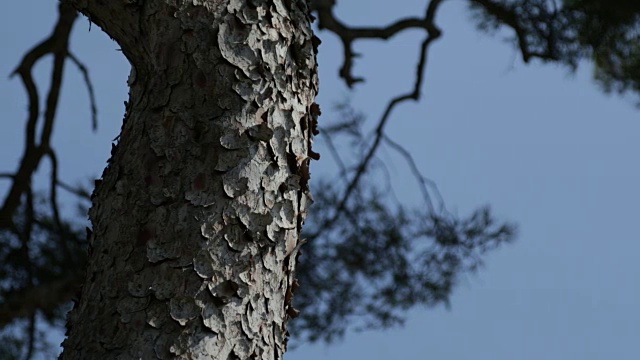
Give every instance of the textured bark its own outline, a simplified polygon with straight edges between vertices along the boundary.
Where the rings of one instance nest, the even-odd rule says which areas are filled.
[[[153,359],[158,358],[281,359],[286,347],[286,321],[296,314],[290,302],[295,283],[293,272],[302,223],[311,200],[308,187],[311,138],[318,110],[313,101],[317,91],[315,48],[318,39],[312,36],[306,0],[67,0],[116,40],[131,63],[130,94],[120,140],[94,192],[90,217],[94,228],[90,237],[90,261],[81,295],[69,319],[62,359]]]

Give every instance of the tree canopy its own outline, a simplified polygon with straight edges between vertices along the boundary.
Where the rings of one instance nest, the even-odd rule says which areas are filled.
[[[606,90],[622,93],[627,91],[640,92],[640,55],[638,48],[639,38],[640,3],[632,0],[567,0],[560,2],[553,0],[471,0],[469,5],[479,29],[491,33],[503,27],[511,29],[512,33],[510,40],[520,51],[525,62],[535,59],[563,64],[575,71],[581,61],[591,61],[595,66],[594,79]]]

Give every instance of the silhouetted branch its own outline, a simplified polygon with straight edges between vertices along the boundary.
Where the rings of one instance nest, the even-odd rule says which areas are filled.
[[[58,162],[55,153],[51,148],[47,153],[47,154],[51,162],[52,172],[50,178],[50,194],[49,201],[55,227],[56,227],[56,232],[61,234],[63,231],[63,226],[61,221],[57,199],[58,169]],[[73,259],[71,252],[67,243],[68,239],[63,236],[58,236],[58,243],[63,252],[65,257],[68,261],[72,261]]]
[[[330,136],[326,136],[321,138],[327,145],[330,152],[335,162],[339,168],[340,172],[340,176],[342,179],[347,172],[346,167],[337,149],[333,140]],[[319,127],[320,132],[323,132],[323,128]]]
[[[69,298],[59,299],[64,294],[58,286],[48,286],[57,282],[49,277],[55,277],[57,269],[48,267],[56,251],[60,251],[69,262],[73,257],[67,245],[57,202],[57,181],[58,163],[50,144],[61,91],[65,60],[68,56],[69,37],[77,15],[76,11],[68,5],[60,3],[58,20],[53,30],[49,36],[26,53],[11,75],[20,77],[27,93],[27,118],[25,124],[25,147],[17,170],[13,173],[3,173],[1,177],[13,180],[0,207],[0,235],[2,239],[2,271],[13,275],[3,281],[0,293],[3,301],[0,305],[0,328],[12,321],[22,319],[27,322],[24,328],[24,354],[27,359],[33,357],[36,349],[37,312],[57,308]],[[51,160],[52,170],[50,184],[49,203],[56,233],[52,238],[57,240],[54,246],[38,240],[43,234],[39,225],[32,179],[45,155]],[[40,94],[34,78],[34,69],[38,61],[51,54],[53,62],[49,87],[43,112],[40,108]]]
[[[414,177],[419,183],[423,198],[428,207],[430,213],[434,213],[435,209],[431,200],[431,197],[429,193],[428,186],[431,187],[438,198],[438,203],[440,206],[440,211],[444,211],[444,201],[441,196],[434,181],[425,177],[418,168],[412,155],[403,147],[385,135],[384,138],[385,142],[404,157],[410,168]]]
[[[320,28],[326,27],[341,36],[345,45],[345,56],[349,56],[351,42],[355,39],[377,37],[385,39],[399,31],[414,27],[426,29],[427,36],[421,45],[414,86],[410,92],[393,98],[389,102],[375,129],[375,136],[372,144],[356,168],[355,173],[349,182],[345,191],[337,206],[333,216],[329,218],[321,229],[329,228],[346,211],[346,205],[368,167],[379,146],[384,134],[384,129],[392,111],[397,105],[405,101],[412,100],[416,101],[420,99],[420,94],[425,71],[429,45],[441,36],[441,30],[435,25],[435,17],[442,0],[430,0],[424,19],[396,23],[390,27],[377,30],[371,28],[363,29],[352,29],[342,26],[333,16],[330,5],[318,8],[320,23]],[[350,74],[350,60],[346,59],[345,64],[348,74],[341,73],[349,85],[353,84],[352,78]]]
[[[27,352],[25,358],[30,359],[33,357],[35,348],[36,334],[36,319],[35,312],[32,312],[29,317],[27,331],[28,335],[28,339]]]
[[[91,80],[89,76],[87,67],[72,53],[69,51],[68,56],[77,67],[83,76],[88,92],[91,110],[92,124],[92,130],[96,131],[98,123],[97,122],[97,104],[93,87]]]
[[[85,189],[79,186],[80,187],[74,187],[59,180],[56,180],[56,184],[61,188],[74,195],[84,200],[90,201],[91,199],[91,194]]]
[[[55,153],[52,149],[47,150],[47,155],[51,162],[51,166],[50,187],[50,195],[49,200],[51,209],[53,216],[54,222],[58,229],[62,229],[62,224],[60,219],[58,203],[57,202],[57,190],[58,166],[58,162]]]
[[[67,55],[68,39],[77,14],[75,10],[67,5],[59,4],[59,19],[51,35],[26,54],[12,75],[19,75],[22,80],[28,95],[28,116],[26,128],[25,150],[21,159],[19,168],[13,176],[13,182],[0,209],[0,228],[9,227],[12,221],[12,216],[19,205],[21,197],[31,185],[31,179],[41,160],[48,150],[61,84],[64,59]],[[43,125],[40,139],[40,143],[36,143],[36,131],[39,115],[39,99],[38,90],[33,79],[32,72],[36,62],[50,53],[54,56],[54,64],[49,93],[47,99]]]
[[[335,4],[335,0],[313,0],[312,5],[318,16],[319,23],[318,25],[319,29],[326,29],[338,35],[342,42],[344,54],[343,65],[338,73],[345,81],[350,88],[357,83],[365,80],[360,77],[354,77],[352,74],[353,58],[360,56],[352,50],[352,46],[354,41],[358,39],[380,39],[385,40],[390,38],[403,31],[416,28],[425,30],[431,34],[436,31],[435,25],[433,23],[433,18],[436,9],[442,0],[432,0],[427,11],[427,16],[424,18],[408,18],[397,21],[390,25],[383,27],[348,27],[336,18],[333,13],[333,8]]]

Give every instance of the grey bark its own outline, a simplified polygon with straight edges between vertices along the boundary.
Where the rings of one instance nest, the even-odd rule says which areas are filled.
[[[132,65],[130,96],[119,141],[95,190],[91,210],[90,261],[80,298],[70,315],[62,359],[213,359],[281,359],[286,349],[286,322],[295,313],[290,300],[295,286],[294,269],[301,227],[311,200],[308,187],[311,138],[318,110],[314,102],[318,84],[315,55],[317,42],[312,33],[306,0],[66,0],[116,40]]]

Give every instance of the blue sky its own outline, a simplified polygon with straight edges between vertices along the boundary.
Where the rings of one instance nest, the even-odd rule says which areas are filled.
[[[411,150],[424,173],[436,182],[450,209],[464,215],[481,205],[490,204],[498,217],[518,223],[520,235],[517,242],[492,253],[479,273],[464,277],[452,298],[451,309],[413,309],[405,327],[381,332],[349,333],[342,342],[332,345],[307,345],[287,354],[286,359],[507,359],[637,359],[636,343],[640,334],[640,313],[637,309],[640,241],[637,228],[640,175],[636,160],[640,150],[640,123],[633,99],[604,95],[591,80],[591,68],[587,65],[573,75],[562,68],[537,64],[524,65],[511,46],[497,38],[475,32],[462,1],[445,1],[437,20],[445,34],[431,49],[422,102],[402,105],[393,115],[387,133]],[[64,181],[71,182],[100,174],[123,116],[128,64],[117,48],[95,25],[88,33],[88,22],[81,18],[75,26],[72,49],[90,68],[98,99],[100,121],[98,134],[91,133],[87,95],[79,74],[69,65],[54,137]],[[26,105],[24,92],[18,80],[7,78],[27,48],[51,31],[56,11],[56,1],[9,1],[0,15],[0,107],[3,113],[0,135],[0,172],[14,170],[22,141]],[[388,98],[411,87],[421,32],[414,31],[385,42],[371,41],[358,43],[355,48],[364,54],[353,70],[368,79],[350,95],[355,107],[365,112],[372,123],[378,118]],[[390,4],[383,0],[357,1],[340,0],[336,11],[339,17],[352,24],[385,24],[400,16],[423,14],[426,0],[407,0]],[[334,35],[321,31],[320,61],[322,118],[331,119],[330,105],[348,92],[337,76],[341,53]],[[393,179],[399,199],[419,207],[408,175]],[[409,171],[402,161],[387,148],[381,154],[397,175]],[[330,175],[334,170],[329,162],[319,162],[313,176]],[[46,84],[49,61],[39,66],[39,80]],[[6,190],[6,183],[0,182],[0,190]],[[46,164],[40,173],[50,172]]]

